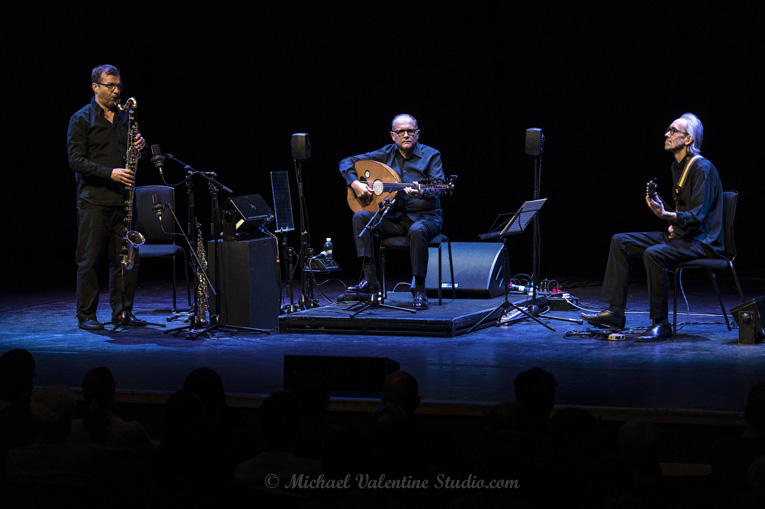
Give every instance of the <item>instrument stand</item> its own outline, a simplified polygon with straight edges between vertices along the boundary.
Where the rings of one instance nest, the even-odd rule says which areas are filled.
[[[505,224],[500,232],[495,235],[492,233],[481,235],[482,238],[500,237],[503,243],[502,253],[503,257],[503,262],[502,267],[504,283],[504,301],[492,311],[487,314],[466,332],[471,332],[489,321],[490,317],[494,315],[501,310],[500,317],[493,321],[497,326],[508,308],[512,308],[535,321],[541,325],[554,332],[555,330],[543,322],[532,313],[527,312],[509,301],[509,253],[507,244],[507,240],[510,235],[521,233],[525,230],[530,221],[533,220],[537,213],[547,199],[526,201],[521,207]]]
[[[195,275],[196,281],[194,295],[194,303],[191,310],[188,314],[187,320],[190,325],[170,330],[164,332],[176,334],[187,329],[190,334],[196,334],[197,329],[208,325],[208,321],[206,317],[200,317],[198,312],[200,307],[199,294],[199,286],[201,282],[199,274],[201,275],[211,292],[215,295],[217,294],[201,261],[198,256],[197,250],[193,248],[194,244],[183,229],[173,207],[169,203],[163,204],[169,210],[180,232],[178,235],[181,235],[184,239],[191,255],[192,271]],[[193,210],[193,200],[188,200],[192,210]],[[192,234],[196,237],[196,228],[192,228]]]

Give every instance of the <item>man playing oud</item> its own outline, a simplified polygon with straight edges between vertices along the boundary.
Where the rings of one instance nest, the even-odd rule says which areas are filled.
[[[408,240],[414,285],[413,290],[413,304],[415,309],[428,309],[428,302],[425,289],[425,282],[428,263],[428,243],[442,230],[441,190],[424,190],[407,186],[403,191],[398,193],[391,209],[387,211],[377,227],[377,234],[382,238],[394,236],[406,236]],[[393,143],[375,151],[346,158],[339,163],[340,174],[358,199],[372,198],[373,191],[365,181],[359,180],[355,166],[356,161],[368,160],[380,162],[390,167],[398,174],[401,182],[418,182],[424,179],[444,179],[440,152],[418,142],[420,132],[416,118],[406,114],[399,114],[393,120],[390,134]],[[367,210],[359,210],[354,213],[352,222],[357,252],[363,271],[363,278],[359,284],[348,288],[350,292],[375,294],[380,290],[376,275],[374,253],[374,248],[369,229],[365,229],[374,213]]]

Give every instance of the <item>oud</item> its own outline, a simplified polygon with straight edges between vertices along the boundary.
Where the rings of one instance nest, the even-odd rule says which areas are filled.
[[[398,173],[386,164],[370,160],[362,160],[355,163],[355,168],[359,181],[366,183],[372,190],[372,196],[365,198],[358,198],[352,188],[348,187],[347,201],[353,212],[364,210],[373,212],[377,210],[380,202],[386,198],[394,199],[397,192],[402,191],[407,187],[418,190],[454,190],[454,176],[444,181],[425,180],[418,182],[405,183],[400,181]]]

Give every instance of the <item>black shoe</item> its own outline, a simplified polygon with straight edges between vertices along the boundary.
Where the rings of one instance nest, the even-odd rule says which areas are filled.
[[[659,342],[672,338],[672,325],[666,322],[652,326],[652,328],[641,335],[636,337],[634,341],[641,342]]]
[[[95,319],[86,319],[88,320],[83,320],[79,322],[79,328],[85,330],[89,331],[98,330],[104,330],[104,325],[100,322]]]
[[[415,293],[413,300],[413,305],[416,310],[425,310],[429,308],[427,295],[423,292],[419,291]]]
[[[379,292],[379,284],[376,282],[371,282],[367,279],[362,279],[358,285],[352,286],[347,287],[346,293],[365,294],[374,294]]]
[[[581,313],[580,316],[591,325],[598,327],[614,329],[620,330],[625,328],[626,317],[622,314],[619,314],[608,309],[596,314]]]

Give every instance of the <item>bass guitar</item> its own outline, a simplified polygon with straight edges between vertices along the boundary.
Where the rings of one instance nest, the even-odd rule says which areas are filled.
[[[354,164],[358,180],[368,185],[372,190],[373,194],[366,198],[358,198],[352,188],[348,187],[347,192],[347,200],[350,207],[353,212],[364,210],[373,212],[377,211],[380,202],[387,198],[394,199],[398,191],[402,191],[407,187],[419,190],[442,190],[453,191],[455,175],[446,180],[438,179],[426,179],[418,182],[406,183],[401,182],[398,173],[386,164],[370,160],[361,160]]]

